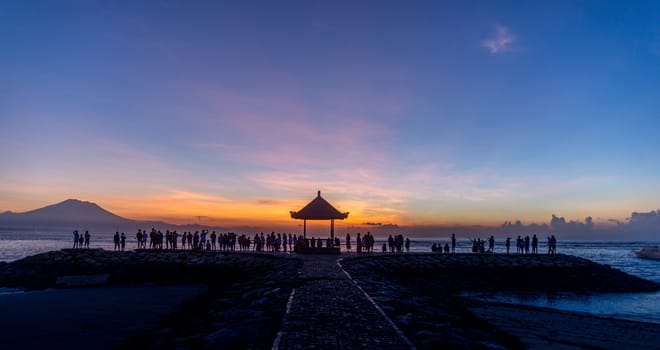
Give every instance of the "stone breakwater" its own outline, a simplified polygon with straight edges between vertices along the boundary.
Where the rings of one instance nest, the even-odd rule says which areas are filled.
[[[9,263],[0,264],[0,286],[9,287],[17,287],[32,290],[67,286],[57,283],[63,280],[83,280],[87,278],[92,282],[105,275],[107,280],[104,284],[116,286],[137,285],[200,284],[221,284],[242,279],[260,279],[271,273],[273,278],[282,278],[285,271],[300,264],[299,261],[266,254],[242,254],[215,252],[187,251],[158,251],[152,250],[121,252],[97,250],[65,250],[42,253]]]
[[[202,285],[208,288],[206,292],[177,306],[174,312],[162,318],[157,329],[135,331],[136,335],[124,340],[120,348],[131,349],[245,348],[266,349],[270,348],[278,330],[285,310],[287,299],[293,287],[301,263],[298,259],[280,257],[266,254],[248,254],[181,251],[183,252],[161,251],[112,252],[100,250],[64,250],[40,254],[0,266],[0,286],[30,289],[40,289],[63,286],[62,281],[73,281],[75,285],[86,286],[85,281],[94,286],[102,285],[110,287],[134,287],[137,292],[143,291],[142,286]],[[143,296],[145,304],[150,302],[148,294]],[[105,344],[98,344],[96,348],[103,348]],[[102,304],[110,301],[98,300]],[[80,334],[86,330],[75,330]]]
[[[501,291],[551,293],[635,292],[660,290],[660,285],[581,258],[563,255],[505,255],[371,254],[358,256],[344,255],[338,264],[336,256],[294,256],[241,253],[170,251],[111,252],[100,250],[63,250],[36,255],[10,263],[0,263],[0,287],[19,287],[27,289],[98,286],[134,288],[137,293],[144,293],[145,303],[149,303],[148,286],[187,285],[203,286],[205,292],[177,306],[175,311],[161,318],[158,326],[136,330],[135,335],[121,341],[120,349],[168,349],[215,348],[268,349],[275,345],[279,349],[325,348],[330,349],[379,348],[520,349],[546,343],[553,348],[560,343],[555,339],[537,341],[543,336],[526,329],[527,321],[516,319],[525,315],[558,324],[570,318],[564,314],[513,306],[499,307],[510,315],[506,320],[490,311],[495,309],[492,304],[474,302],[458,295],[463,292]],[[637,348],[654,347],[657,327],[653,324],[641,327],[634,323],[611,325],[615,320],[594,322],[589,316],[572,317],[594,340],[613,329],[631,332],[636,338],[621,338],[620,344],[636,344]],[[573,326],[560,330],[565,343],[582,334],[572,334]],[[603,344],[581,337],[582,347],[599,347]],[[13,331],[5,330],[4,337],[12,337]],[[108,305],[112,305],[112,300],[98,300]],[[290,308],[286,314],[288,300]]]
[[[408,254],[361,257],[344,259],[342,265],[417,347],[421,349],[445,348],[450,349],[517,349],[535,347],[525,340],[524,344],[519,337],[512,335],[483,317],[478,316],[471,312],[472,301],[458,296],[463,291],[498,291],[552,293],[559,292],[591,293],[596,292],[647,292],[660,290],[660,285],[584,259],[565,255],[531,255],[458,254],[448,255],[426,254]],[[608,329],[595,329],[595,335]],[[585,318],[582,322],[589,323],[591,318]]]
[[[578,257],[560,254],[554,255],[512,255],[490,254],[408,254],[404,255],[384,255],[369,257],[358,257],[348,260],[346,267],[349,272],[359,277],[377,276],[395,280],[408,285],[436,286],[441,294],[453,294],[467,291],[566,292],[586,293],[603,292],[652,292],[660,290],[660,284],[627,274],[619,270]]]

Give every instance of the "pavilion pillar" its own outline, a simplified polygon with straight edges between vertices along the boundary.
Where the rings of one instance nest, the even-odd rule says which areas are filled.
[[[331,219],[331,235],[332,245],[334,245],[334,219]]]
[[[306,238],[306,218],[304,221],[304,226],[303,237]]]

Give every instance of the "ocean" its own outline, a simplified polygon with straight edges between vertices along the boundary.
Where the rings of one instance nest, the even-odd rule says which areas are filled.
[[[471,294],[466,296],[476,299],[545,307],[564,310],[582,312],[602,316],[660,323],[660,292],[652,293],[603,294],[585,295],[559,294],[551,295]],[[660,245],[660,241],[591,241],[561,240],[561,235],[558,235],[557,252],[585,258],[601,264],[606,264],[630,274],[660,283],[660,261],[647,260],[636,258],[633,252],[647,246]],[[0,231],[0,261],[13,261],[28,256],[49,251],[72,247],[73,235],[69,232]],[[433,244],[449,242],[449,238],[411,238],[410,252],[430,252]],[[91,232],[90,248],[113,249],[113,232]],[[466,238],[457,237],[457,252],[471,252],[471,242]],[[134,233],[127,233],[127,249],[134,249],[136,246]],[[496,240],[495,253],[505,253],[504,239]],[[380,251],[385,237],[376,237],[376,251]],[[539,244],[539,250],[542,254],[548,249],[543,238]]]

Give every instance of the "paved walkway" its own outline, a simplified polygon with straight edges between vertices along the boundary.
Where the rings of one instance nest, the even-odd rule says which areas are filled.
[[[279,333],[273,345],[273,349],[410,349],[412,346],[394,326],[393,324],[371,300],[348,276],[337,263],[338,256],[309,255],[300,256],[304,263],[298,274],[302,281],[301,285],[292,292],[284,319]]]

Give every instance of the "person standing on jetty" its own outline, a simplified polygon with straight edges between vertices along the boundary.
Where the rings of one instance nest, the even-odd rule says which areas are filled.
[[[122,232],[121,235],[120,239],[121,251],[123,252],[125,249],[126,241],[126,237],[124,232]]]
[[[509,254],[510,244],[511,238],[509,237],[508,236],[505,242],[506,249],[506,253],[507,255]]]
[[[89,230],[85,230],[84,239],[84,248],[85,248],[89,249],[90,239],[90,235],[88,231]]]
[[[530,237],[528,236],[527,235],[524,239],[524,252],[525,254],[529,254],[530,252]]]
[[[74,238],[73,247],[72,249],[74,249],[78,248],[79,235],[78,230],[74,230],[73,233]]]
[[[548,254],[556,254],[556,239],[554,235],[550,235],[552,236],[548,237]]]
[[[537,251],[538,245],[538,239],[535,233],[532,238],[532,254],[536,254],[539,252]]]
[[[452,233],[451,240],[451,253],[455,253],[456,251],[456,238],[454,233]]]
[[[114,250],[117,251],[120,249],[120,239],[119,232],[116,232],[113,239],[114,243]]]

